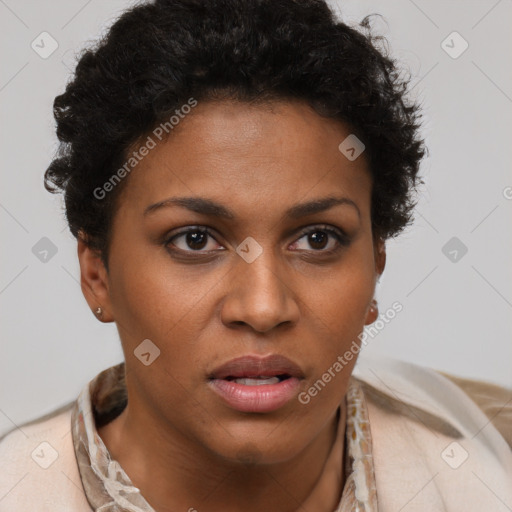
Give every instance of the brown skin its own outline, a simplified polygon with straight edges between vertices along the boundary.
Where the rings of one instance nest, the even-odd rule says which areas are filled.
[[[290,512],[299,509],[316,483],[335,438],[336,414],[345,394],[355,358],[306,406],[294,399],[272,413],[242,413],[228,407],[207,385],[209,373],[221,364],[245,354],[265,355],[276,353],[292,359],[305,372],[300,391],[306,391],[350,346],[365,325],[375,322],[379,312],[371,305],[376,283],[385,266],[385,243],[372,235],[370,214],[371,180],[364,154],[351,163],[337,148],[351,130],[339,121],[323,118],[303,102],[274,102],[270,106],[224,102],[199,103],[171,134],[145,157],[129,176],[114,219],[108,274],[97,254],[79,239],[78,244],[82,289],[91,309],[104,308],[103,321],[117,323],[125,356],[128,405],[121,415],[98,431],[108,449],[156,511],[181,510]],[[220,219],[175,206],[162,208],[144,216],[145,207],[172,196],[201,196],[214,200],[235,211],[236,219]],[[351,198],[358,209],[345,203],[300,219],[286,219],[283,212],[293,205],[329,195]],[[165,246],[165,240],[188,226],[210,226],[213,235],[195,242],[184,235],[172,242],[184,256],[174,256]],[[132,352],[146,338],[162,350],[159,357],[147,367]],[[259,243],[264,252],[250,264],[234,251],[249,235]],[[349,246],[341,245],[318,224],[342,229],[349,237]],[[330,498],[333,510],[340,497],[342,482]],[[317,238],[300,233],[309,227]],[[324,253],[337,246],[340,250],[328,256]]]

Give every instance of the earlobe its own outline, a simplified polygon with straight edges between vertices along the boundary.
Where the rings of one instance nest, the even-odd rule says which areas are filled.
[[[96,318],[103,322],[112,322],[113,320],[108,283],[108,274],[102,261],[99,252],[88,246],[84,238],[80,237],[78,239],[77,251],[80,267],[80,282],[82,291],[89,306]]]
[[[373,298],[368,309],[364,325],[369,325],[375,322],[378,316],[378,305],[376,300],[374,299]]]

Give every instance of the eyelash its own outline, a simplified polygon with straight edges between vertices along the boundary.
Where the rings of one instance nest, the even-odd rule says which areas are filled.
[[[331,255],[336,253],[350,244],[349,237],[341,230],[324,225],[318,225],[311,228],[308,228],[301,231],[298,236],[297,241],[307,235],[317,232],[324,232],[334,237],[338,244],[334,249],[326,250],[317,250],[305,251],[307,252],[325,255]],[[192,250],[188,251],[181,249],[172,248],[168,247],[171,242],[176,239],[189,233],[202,233],[207,235],[215,240],[215,238],[210,230],[206,227],[194,226],[176,233],[171,236],[166,238],[163,245],[171,252],[180,254],[190,258],[205,256],[213,251]]]

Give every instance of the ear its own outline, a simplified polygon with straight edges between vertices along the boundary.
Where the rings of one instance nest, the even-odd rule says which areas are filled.
[[[385,242],[381,237],[376,237],[376,240],[374,242],[374,249],[375,269],[377,276],[377,280],[381,276],[385,268],[386,262],[386,249]]]
[[[99,251],[93,249],[88,245],[83,237],[79,235],[77,250],[80,267],[80,282],[82,291],[90,309],[94,312],[98,307],[102,307],[102,314],[100,318],[95,315],[96,318],[103,322],[110,322],[114,321],[111,305],[109,289],[108,274],[101,259]]]
[[[386,252],[385,241],[379,237],[374,237],[374,250],[375,272],[375,278],[377,282],[384,270],[386,263]],[[369,325],[376,321],[379,313],[378,308],[377,302],[374,298],[368,306],[367,314],[365,322],[365,325]]]

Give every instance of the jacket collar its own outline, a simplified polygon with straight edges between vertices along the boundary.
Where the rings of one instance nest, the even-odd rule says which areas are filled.
[[[450,403],[446,402],[447,385],[461,391],[454,385],[435,371],[406,362],[378,356],[361,355],[353,372],[353,376],[363,384],[365,393],[370,400],[392,412],[404,415],[422,424],[431,431],[437,431],[454,438],[472,436],[480,427],[475,421],[473,415],[467,414],[464,408],[458,408],[456,415]]]

